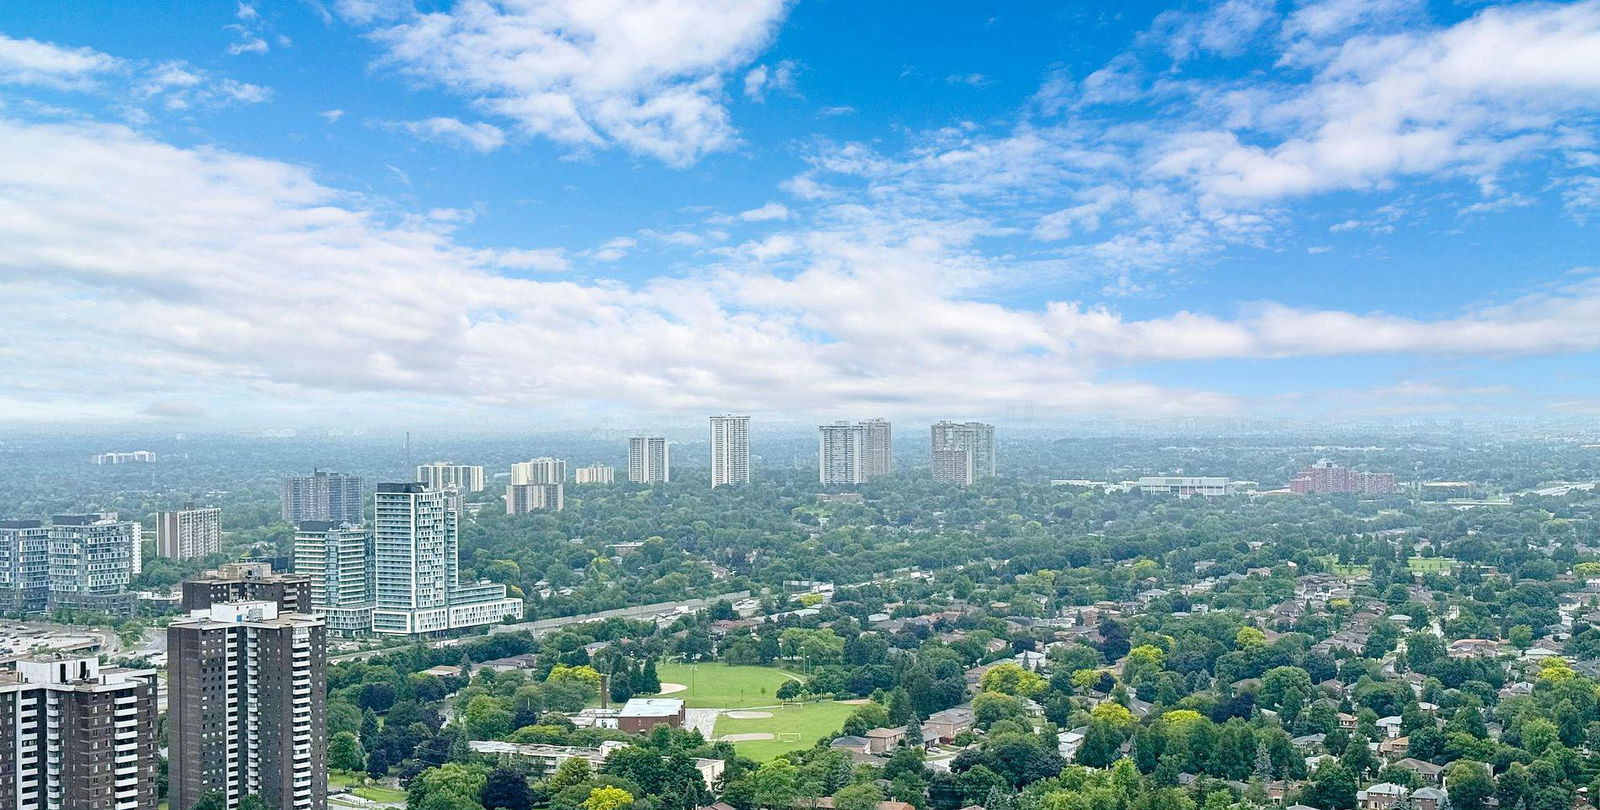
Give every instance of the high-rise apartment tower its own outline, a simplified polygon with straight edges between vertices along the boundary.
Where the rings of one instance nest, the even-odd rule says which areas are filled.
[[[658,483],[670,481],[670,467],[669,446],[665,437],[632,437],[629,441],[629,457],[628,476],[631,483]]]
[[[721,415],[710,417],[711,486],[715,488],[724,485],[750,483],[749,415]]]

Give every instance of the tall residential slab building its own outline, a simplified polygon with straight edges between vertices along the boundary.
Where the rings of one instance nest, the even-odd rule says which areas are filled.
[[[93,514],[55,516],[49,524],[38,520],[0,521],[0,608],[20,612],[43,612],[61,608],[89,610],[114,615],[125,615],[133,610],[137,597],[126,588],[141,569],[142,530],[138,522],[118,520],[116,513]]]
[[[460,465],[441,461],[417,466],[415,480],[431,489],[454,489],[464,492],[481,492],[485,487],[485,476],[484,467],[480,465]]]
[[[668,441],[663,437],[631,437],[629,441],[629,455],[628,478],[631,483],[658,483],[670,481],[670,462]]]
[[[561,511],[564,507],[564,484],[554,483],[542,484],[512,484],[507,486],[505,494],[506,514],[517,515],[537,511]]]
[[[33,613],[47,611],[49,606],[50,580],[50,565],[49,542],[51,529],[39,520],[0,520],[0,610],[9,613]]]
[[[574,481],[578,484],[613,484],[615,479],[615,470],[610,466],[596,463],[583,467],[576,468],[574,472]]]
[[[389,634],[434,633],[497,622],[507,616],[521,616],[522,600],[506,596],[506,586],[483,582],[465,585],[459,581],[458,552],[458,515],[447,492],[431,490],[418,483],[379,483],[374,499],[373,544],[373,632]]]
[[[116,512],[53,516],[50,529],[49,550],[49,607],[86,610],[118,615],[130,613],[136,605],[136,597],[127,586],[142,570],[142,528],[138,522],[119,520]]]
[[[750,455],[748,438],[750,417],[746,415],[722,415],[710,417],[711,488],[725,485],[750,483]]]
[[[934,480],[961,485],[970,485],[980,478],[993,477],[996,473],[994,448],[993,425],[977,422],[958,423],[943,421],[931,426],[931,445]]]
[[[1290,491],[1297,494],[1320,494],[1349,493],[1367,495],[1395,493],[1395,479],[1393,473],[1370,473],[1336,465],[1327,459],[1322,459],[1297,473],[1289,482]]]
[[[294,542],[294,571],[309,580],[310,612],[323,618],[330,633],[342,636],[362,635],[371,631],[373,606],[372,585],[372,551],[370,535],[366,527],[320,521],[305,521],[297,526]]]
[[[819,479],[822,484],[860,484],[874,477],[886,474],[892,470],[892,442],[889,422],[879,419],[854,423],[841,421],[832,424],[819,426]]]
[[[285,522],[293,524],[308,520],[358,524],[363,523],[363,497],[364,481],[358,476],[316,470],[312,475],[291,477],[284,480],[281,487],[282,515]]]
[[[863,475],[866,480],[892,473],[894,468],[892,433],[891,425],[888,421],[880,418],[873,418],[861,423],[863,449],[862,454]]]
[[[320,618],[305,614],[280,612],[277,603],[263,601],[216,604],[171,623],[167,629],[169,710],[169,797],[171,810],[190,810],[206,794],[220,793],[231,810],[247,795],[259,796],[272,810],[325,810],[327,793],[326,674],[325,628]]]
[[[196,508],[191,505],[183,509],[159,513],[157,520],[157,554],[168,559],[180,560],[217,554],[221,549],[221,510],[217,508]]]
[[[155,671],[101,667],[96,657],[48,657],[19,660],[13,670],[0,671],[0,796],[4,806],[18,810],[156,810],[158,803],[156,780],[159,761],[157,747],[157,683]]]
[[[509,482],[513,485],[546,484],[563,484],[566,479],[566,461],[549,457],[542,457],[525,462],[512,463]]]

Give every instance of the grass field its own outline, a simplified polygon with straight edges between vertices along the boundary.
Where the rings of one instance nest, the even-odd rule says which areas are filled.
[[[1413,557],[1408,559],[1408,569],[1414,573],[1446,572],[1459,561],[1448,557],[1435,557],[1431,558]],[[1333,554],[1322,557],[1332,572],[1339,576],[1355,576],[1367,574],[1369,567],[1365,565],[1342,565],[1337,563]]]
[[[360,786],[364,779],[364,774],[345,771],[330,770],[328,780],[330,789],[339,788],[348,788],[353,795],[381,803],[404,805],[408,795],[403,791],[372,785]]]
[[[787,680],[800,679],[799,675],[781,669],[753,666],[731,666],[720,663],[691,664],[662,664],[657,669],[660,682],[683,684],[691,688],[665,696],[684,700],[686,705],[693,708],[733,708],[775,705],[779,702],[775,695],[777,688]]]
[[[731,734],[764,733],[796,735],[798,738],[743,741],[733,743],[741,755],[764,762],[792,750],[809,748],[820,737],[838,730],[855,706],[850,704],[828,701],[812,703],[789,704],[763,710],[772,713],[772,718],[748,719],[736,719],[724,715],[717,718],[714,733],[718,736]]]

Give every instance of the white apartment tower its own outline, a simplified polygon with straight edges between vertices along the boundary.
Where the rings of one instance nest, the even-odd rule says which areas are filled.
[[[525,462],[514,463],[511,467],[511,485],[546,484],[563,484],[566,479],[566,461],[549,457],[542,457]]]
[[[842,421],[831,424],[819,426],[819,481],[825,485],[848,484],[860,484],[866,480],[863,471],[863,431],[859,425]]]
[[[559,511],[564,509],[564,484],[554,483],[545,484],[512,484],[507,486],[505,496],[507,515],[518,515],[536,511]]]
[[[157,523],[157,554],[165,558],[179,560],[206,556],[218,553],[221,549],[220,508],[196,508],[191,505],[183,509],[159,513]]]
[[[629,457],[628,478],[631,483],[658,483],[670,481],[669,445],[665,437],[632,437],[629,441]]]
[[[863,477],[869,480],[876,477],[893,473],[894,464],[891,423],[878,417],[861,422],[863,446],[862,455]]]
[[[455,489],[464,492],[482,492],[485,487],[485,476],[484,467],[477,465],[460,465],[442,461],[417,466],[415,480],[434,490]]]
[[[748,438],[750,417],[746,415],[722,415],[710,417],[711,488],[725,485],[750,483],[750,455]]]
[[[819,426],[819,479],[822,484],[859,484],[892,471],[892,443],[889,422],[879,419],[854,423],[841,421],[832,424]]]
[[[101,667],[96,657],[62,657],[20,659],[12,670],[0,671],[0,768],[0,803],[16,810],[157,810],[156,776],[158,771],[156,672]]]
[[[373,632],[389,634],[432,633],[493,623],[509,615],[521,615],[522,600],[506,596],[506,586],[487,583],[463,585],[459,582],[458,553],[458,512],[452,508],[450,494],[415,483],[379,484],[374,498],[373,547]]]
[[[342,636],[362,635],[371,631],[373,607],[372,584],[372,553],[369,531],[364,527],[320,521],[305,521],[297,526],[294,542],[294,572],[309,578],[312,613],[323,618],[329,632]]]
[[[576,484],[613,484],[615,479],[615,470],[610,466],[596,463],[583,467],[576,468],[574,472],[574,479]]]
[[[53,516],[49,542],[49,597],[51,609],[66,608],[93,610],[115,615],[130,612],[136,601],[135,595],[126,588],[142,570],[142,528],[138,522],[119,520],[115,512]]]
[[[996,474],[992,425],[976,422],[959,423],[943,421],[933,425],[931,429],[931,445],[934,480],[966,486],[981,478],[992,477]]]

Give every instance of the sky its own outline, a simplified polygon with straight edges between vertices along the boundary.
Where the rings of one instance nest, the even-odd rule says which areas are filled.
[[[1352,419],[1462,417],[1591,418],[1600,413],[1600,2],[1498,4],[1407,0],[1234,0],[1189,4],[799,0],[291,0],[217,3],[9,0],[0,18],[0,424],[134,424],[160,426],[653,423],[733,410],[773,419],[1059,417]]]

